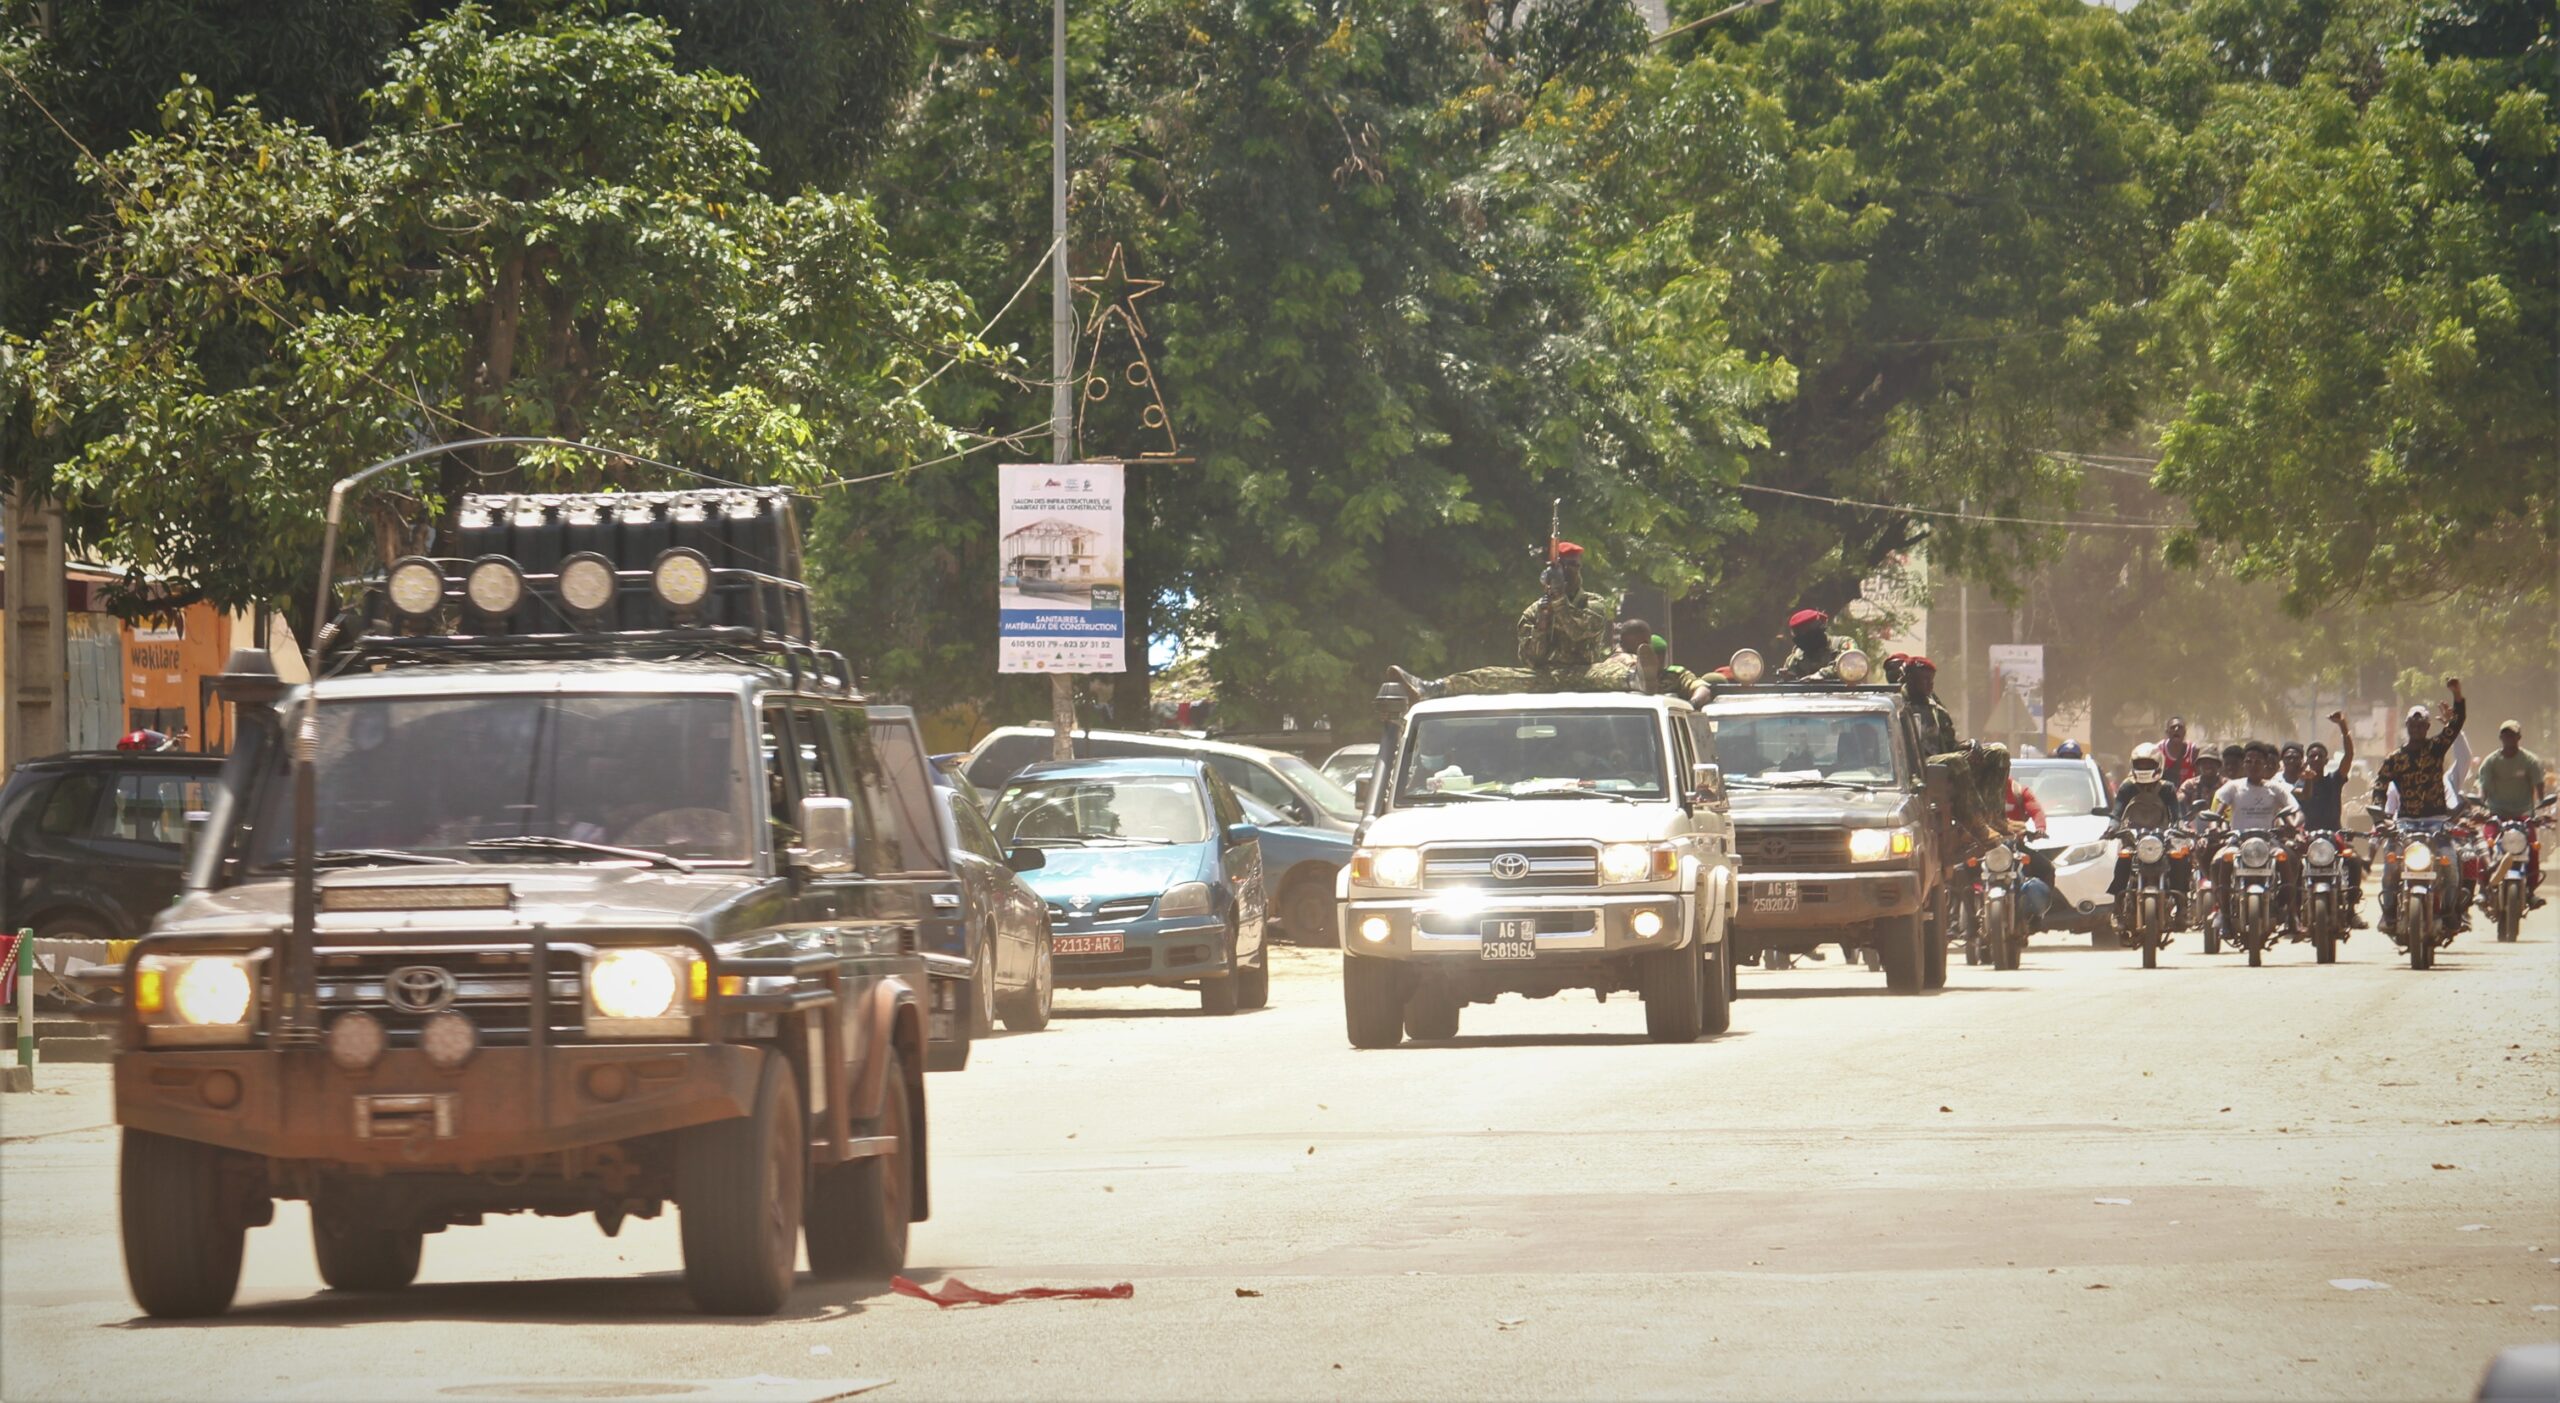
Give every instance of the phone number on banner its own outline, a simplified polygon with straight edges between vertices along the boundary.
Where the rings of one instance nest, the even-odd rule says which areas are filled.
[[[1048,672],[1117,674],[1124,669],[1123,641],[1117,637],[1088,639],[1070,638],[1003,639],[1000,643],[1000,671],[1005,673]]]

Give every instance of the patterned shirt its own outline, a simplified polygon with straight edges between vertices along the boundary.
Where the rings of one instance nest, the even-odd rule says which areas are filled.
[[[1920,732],[1921,748],[1924,756],[1933,756],[1962,750],[1962,742],[1952,715],[1942,702],[1932,695],[1914,698],[1909,702],[1915,712]]]
[[[2401,818],[2438,818],[2450,813],[2445,781],[2448,756],[2462,732],[2468,708],[2459,697],[2453,701],[2450,720],[2443,731],[2422,741],[2410,742],[2383,760],[2371,793],[2373,803],[2382,803],[2389,789],[2397,785]]]
[[[1542,597],[1524,609],[1518,624],[1518,652],[1520,663],[1531,668],[1551,671],[1586,668],[1599,664],[1611,654],[1612,613],[1592,594],[1584,592],[1551,601]]]

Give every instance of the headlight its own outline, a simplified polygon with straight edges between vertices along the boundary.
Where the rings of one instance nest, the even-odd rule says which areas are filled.
[[[2405,869],[2414,872],[2424,872],[2432,866],[2435,855],[2430,845],[2423,840],[2410,842],[2403,850],[2402,858]]]
[[[194,1026],[245,1024],[254,991],[245,960],[233,957],[207,957],[186,961],[176,974],[170,999],[180,1020]]]
[[[2063,855],[2061,862],[2066,865],[2075,865],[2096,860],[2107,854],[2107,844],[2097,842],[2076,845]]]
[[[2011,870],[2015,863],[2015,854],[2008,846],[1993,846],[1985,852],[1980,859],[1983,871],[1994,874],[2002,874]]]
[[[600,555],[589,552],[571,556],[561,564],[558,573],[558,591],[562,604],[573,614],[587,616],[599,615],[612,603],[618,583],[611,563]]]
[[[1166,891],[1158,900],[1157,915],[1167,918],[1207,916],[1212,908],[1210,888],[1204,883],[1192,882],[1178,885]]]
[[[2166,846],[2164,840],[2157,834],[2144,834],[2135,841],[2134,854],[2138,861],[2145,864],[2156,864],[2164,859]]]
[[[385,593],[391,608],[405,618],[418,619],[433,615],[442,605],[444,596],[444,577],[440,568],[432,561],[422,557],[409,557],[394,563],[386,578]]]
[[[1844,683],[1857,684],[1863,682],[1869,674],[1872,664],[1867,654],[1857,649],[1848,649],[1840,653],[1835,659],[1834,665],[1840,678]]]
[[[2238,850],[2239,861],[2246,866],[2261,867],[2269,864],[2272,859],[2272,848],[2267,839],[2256,837],[2244,839]]]
[[[465,580],[465,595],[471,606],[482,614],[496,616],[512,613],[522,599],[524,588],[523,574],[513,561],[503,556],[489,556],[482,559],[473,566]]]
[[[1852,829],[1848,836],[1849,857],[1854,861],[1873,861],[1888,857],[1891,846],[1890,835],[1886,829]]]
[[[1636,911],[1629,921],[1632,934],[1639,938],[1650,939],[1662,933],[1665,923],[1661,913],[1649,909]]]
[[[1642,844],[1614,843],[1601,848],[1598,859],[1599,874],[1605,883],[1632,883],[1646,880],[1653,870],[1652,852]]]
[[[2499,846],[2504,853],[2514,856],[2522,856],[2528,851],[2529,843],[2527,835],[2523,830],[2511,828],[2502,832],[2499,837]]]
[[[661,553],[652,567],[653,590],[661,602],[680,613],[692,611],[702,603],[710,589],[709,566],[706,558],[698,552],[685,547],[673,547]]]
[[[2339,856],[2339,851],[2334,842],[2326,837],[2314,838],[2307,847],[2307,859],[2311,864],[2325,866],[2335,863]]]
[[[1765,674],[1766,664],[1761,655],[1754,649],[1746,648],[1735,651],[1730,660],[1729,666],[1736,680],[1744,684],[1756,683]]]
[[[1422,863],[1419,851],[1411,848],[1387,848],[1355,853],[1353,863],[1353,880],[1360,885],[1388,888],[1414,888],[1420,884]]]
[[[679,967],[690,959],[685,952],[654,949],[623,948],[600,951],[589,965],[587,981],[589,1003],[600,1019],[618,1023],[681,1024],[683,1020],[678,1002],[683,983]],[[627,1027],[608,1030],[629,1033],[656,1033],[662,1028]]]

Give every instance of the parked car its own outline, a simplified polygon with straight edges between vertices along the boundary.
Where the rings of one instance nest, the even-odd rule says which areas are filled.
[[[2054,864],[2058,902],[2046,919],[2046,925],[2093,932],[2111,945],[2113,912],[2108,889],[2115,872],[2117,844],[2104,836],[2114,826],[2104,778],[2095,761],[2084,758],[2032,758],[2012,761],[2012,779],[2035,795],[2046,815],[2046,837],[2030,841],[2030,846]]]
[[[988,938],[999,926],[973,898],[973,881],[960,856],[933,766],[925,754],[918,721],[909,707],[881,705],[864,708],[881,791],[874,799],[881,866],[922,891],[928,913],[919,931],[919,949],[928,971],[928,1071],[965,1070],[975,1037],[991,1027],[997,990],[993,972],[999,964],[1018,967],[1020,962],[999,959],[998,941]]]
[[[1047,762],[1026,768],[1007,785],[992,814],[992,831],[1049,906],[1056,985],[1067,988],[1134,986],[1198,987],[1204,1011],[1219,1015],[1264,1006],[1269,995],[1262,843],[1234,790],[1212,766],[1200,759],[1134,759]]]
[[[954,790],[962,795],[984,815],[992,796],[969,781],[964,772],[969,757],[967,752],[942,752],[929,757],[933,767],[933,780],[936,785]]]
[[[1277,914],[1281,933],[1299,945],[1331,947],[1340,944],[1332,897],[1338,872],[1349,862],[1355,845],[1349,833],[1299,824],[1251,795],[1237,797],[1261,844],[1266,890],[1277,889],[1286,894]],[[1292,910],[1285,903],[1292,900],[1304,903]]]
[[[106,751],[66,753],[21,764],[0,791],[0,922],[12,930],[32,927],[43,941],[101,941],[97,960],[104,962],[106,940],[138,937],[176,897],[182,884],[181,866],[189,815],[209,811],[224,761],[219,757],[175,752],[147,753]]]
[[[1379,747],[1375,741],[1342,746],[1330,754],[1319,767],[1320,772],[1346,790],[1359,795],[1361,781],[1372,777]]]
[[[1291,825],[1349,836],[1359,819],[1359,804],[1350,792],[1300,757],[1283,752],[1177,735],[1105,731],[1078,731],[1071,737],[1079,759],[1153,756],[1203,761],[1240,795],[1249,796],[1285,816]],[[1280,931],[1305,944],[1328,944],[1337,860],[1330,863],[1294,863],[1285,869],[1274,862],[1267,873],[1273,911]],[[991,733],[973,749],[964,772],[969,781],[992,795],[1027,766],[1048,759],[1053,735],[1046,727],[1006,727]],[[1313,939],[1300,931],[1320,932]]]
[[[976,804],[953,787],[938,786],[934,793],[943,819],[952,869],[965,883],[962,926],[973,961],[973,991],[982,986],[987,992],[973,999],[972,1036],[989,1033],[997,1017],[1013,1032],[1039,1031],[1049,1023],[1055,989],[1051,923],[1046,902],[1014,867]],[[1044,856],[1038,849],[1025,849],[1021,861],[1035,870]]]

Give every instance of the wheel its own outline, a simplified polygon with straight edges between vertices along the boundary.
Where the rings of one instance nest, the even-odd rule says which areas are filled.
[[[2496,941],[2511,944],[2519,939],[2521,921],[2526,905],[2525,895],[2520,884],[2510,883],[2504,885],[2497,912]]]
[[[2400,927],[2407,943],[2410,966],[2413,970],[2428,970],[2432,968],[2434,945],[2434,926],[2432,906],[2425,902],[2404,899]]]
[[[1946,916],[1948,903],[1943,886],[1941,887],[1921,932],[1922,982],[1926,989],[1941,990],[1946,987],[1948,978],[1948,936]]]
[[[424,1235],[422,1230],[376,1227],[357,1220],[346,1211],[313,1204],[311,1219],[315,1252],[321,1277],[331,1289],[350,1292],[383,1292],[399,1290],[413,1283],[419,1269]]]
[[[1719,947],[1717,962],[1721,969],[1729,1001],[1738,1000],[1740,996],[1739,975],[1739,960],[1728,935],[1727,941]]]
[[[1926,989],[1925,978],[1922,923],[1917,916],[1882,919],[1874,927],[1873,947],[1879,951],[1889,992],[1905,994],[1922,992]]]
[[[886,1276],[904,1267],[913,1212],[917,1167],[910,1090],[900,1054],[892,1047],[884,1072],[885,1097],[881,1112],[866,1125],[867,1133],[893,1138],[897,1147],[890,1153],[821,1169],[811,1177],[805,1234],[812,1273],[824,1277]]]
[[[751,1114],[681,1131],[677,1157],[677,1189],[686,1286],[699,1310],[720,1315],[769,1315],[779,1309],[790,1291],[800,1238],[803,1183],[807,1159],[807,1126],[791,1065],[781,1055],[769,1053]]]
[[[1645,951],[1637,956],[1637,981],[1644,1008],[1648,1037],[1657,1042],[1690,1043],[1700,1035],[1704,994],[1701,987],[1707,972],[1698,947],[1693,945],[1676,949]]]
[[[1700,1020],[1702,1033],[1706,1036],[1720,1036],[1730,1030],[1732,1021],[1732,979],[1728,952],[1721,946],[1702,946],[1702,956],[1707,966],[1701,985],[1702,994]]]
[[[1231,917],[1225,937],[1227,971],[1224,975],[1204,978],[1200,982],[1201,1007],[1204,1014],[1215,1016],[1230,1016],[1243,1007],[1242,970],[1237,960],[1237,932]]]
[[[1404,999],[1401,990],[1401,973],[1392,962],[1345,952],[1341,960],[1346,1024],[1349,1040],[1355,1048],[1380,1048],[1396,1046],[1403,1038]]]
[[[1438,1041],[1456,1037],[1460,1026],[1462,1009],[1458,999],[1448,991],[1426,985],[1407,1000],[1403,1013],[1404,1035],[1419,1041]]]
[[[1238,1007],[1245,1010],[1257,1010],[1267,1007],[1269,1000],[1270,972],[1269,967],[1270,951],[1267,943],[1257,954],[1253,963],[1240,967],[1233,977],[1238,983]]]
[[[1335,924],[1336,911],[1330,889],[1313,880],[1301,879],[1284,893],[1282,900],[1281,925],[1292,942],[1304,947],[1330,948],[1340,945],[1340,936]]]
[[[970,1034],[973,1039],[992,1035],[996,1021],[997,1005],[994,951],[995,934],[991,929],[982,931],[973,955],[971,985]]]
[[[192,1318],[220,1314],[232,1301],[239,1277],[246,1229],[244,1217],[226,1195],[223,1151],[202,1143],[127,1128],[123,1133],[119,1181],[120,1228],[128,1283],[136,1300],[148,1315],[163,1318]]]
[[[2208,954],[2219,954],[2222,948],[2222,940],[2214,924],[2215,916],[2209,912],[2205,915],[2204,940],[2204,952]]]
[[[2157,969],[2160,944],[2146,932],[2141,937],[2142,968],[2147,969]]]
[[[2324,965],[2336,963],[2338,947],[2337,935],[2325,925],[2313,934],[2312,941],[2315,952],[2315,962]]]
[[[1054,1004],[1054,963],[1051,934],[1043,929],[1038,939],[1034,975],[1032,987],[1009,1000],[1001,1011],[1007,1029],[1017,1032],[1035,1032],[1044,1029],[1050,1021]]]

